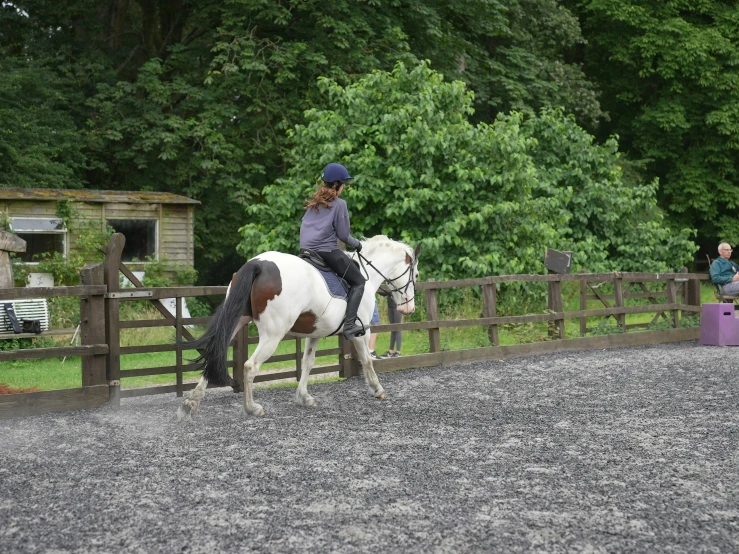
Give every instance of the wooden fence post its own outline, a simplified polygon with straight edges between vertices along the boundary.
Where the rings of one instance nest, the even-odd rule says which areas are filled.
[[[563,312],[563,305],[561,289],[561,281],[548,281],[548,307],[551,311],[559,313]],[[549,330],[549,336],[553,338],[565,339],[565,330],[564,319],[557,319],[550,323]],[[552,322],[556,327],[556,332],[551,324]],[[550,269],[549,274],[553,273]]]
[[[556,274],[569,274],[571,270],[572,255],[572,251],[559,251],[547,248],[545,252],[545,256],[544,265],[547,270],[549,275]],[[563,312],[563,304],[560,279],[555,281],[548,281],[548,309],[559,314]],[[559,318],[549,322],[548,329],[548,334],[550,338],[566,339],[564,318]]]
[[[438,321],[437,290],[429,288],[425,290],[425,296],[427,317],[427,321]],[[436,328],[429,328],[429,348],[430,352],[441,352],[440,335],[440,330],[437,326]],[[429,279],[429,282],[433,282],[433,279]]]
[[[667,293],[666,297],[667,303],[672,304],[677,304],[677,288],[674,276],[667,279]],[[679,328],[680,324],[679,311],[676,309],[671,310],[672,318],[672,328]]]
[[[585,278],[580,278],[579,282],[580,292],[580,311],[583,311],[587,309],[587,283]],[[584,337],[587,333],[587,317],[579,317],[580,325],[580,335]],[[584,268],[581,273],[585,272]]]
[[[89,295],[80,297],[80,329],[81,345],[87,345],[102,344],[106,343],[105,312],[105,300],[104,295],[96,296]],[[107,384],[106,369],[106,354],[81,356],[82,372],[82,387]],[[81,285],[102,285],[104,281],[104,269],[102,263],[86,264],[80,271]]]
[[[615,307],[624,307],[623,281],[620,274],[616,273],[615,277],[613,281],[615,300]],[[616,315],[617,323],[623,332],[626,332],[626,314],[622,313]]]
[[[341,367],[339,374],[341,378],[349,378],[358,375],[358,365],[357,354],[351,341],[344,338],[341,333],[338,335],[340,352],[339,357],[339,363]]]
[[[347,363],[346,356],[349,353],[347,347],[346,341],[343,337],[341,333],[337,334],[338,342],[338,347],[340,351],[338,357],[338,365],[340,366],[339,375],[342,378],[346,378],[351,377],[351,366]]]
[[[296,337],[295,342],[296,340],[296,352],[295,356],[296,370],[296,381],[300,381],[301,376],[302,372],[302,340],[300,337]]]
[[[248,324],[245,324],[238,332],[235,337],[235,341],[233,349],[233,366],[232,377],[233,381],[231,385],[234,392],[243,392],[243,386],[244,376],[243,371],[244,365],[248,359],[249,355],[248,350]]]
[[[495,282],[482,285],[483,299],[483,317],[497,317],[497,291]],[[487,326],[487,330],[490,344],[494,346],[499,346],[498,326],[495,324]]]
[[[110,403],[114,405],[120,405],[120,328],[119,324],[120,314],[120,300],[107,297],[105,301],[105,330],[109,351],[106,357],[106,376],[110,389]],[[120,288],[119,281],[119,267],[121,255],[125,244],[125,235],[115,232],[111,237],[106,250],[106,255],[104,263],[104,280],[109,294],[119,292]]]
[[[689,279],[686,284],[687,290],[687,299],[683,298],[683,302],[692,306],[701,306],[701,300],[700,279]],[[688,268],[683,268],[686,273]]]
[[[176,353],[176,397],[183,397],[183,366],[182,347],[180,346],[182,341],[182,333],[183,327],[182,320],[183,310],[182,308],[183,298],[176,295],[175,300],[176,305],[175,314],[175,327],[176,343],[177,345],[175,355]]]

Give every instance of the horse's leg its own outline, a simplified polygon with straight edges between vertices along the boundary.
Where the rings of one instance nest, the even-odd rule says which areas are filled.
[[[199,411],[199,404],[204,397],[208,382],[204,377],[201,377],[196,387],[191,391],[184,395],[185,400],[181,406],[177,409],[177,420],[180,421],[188,416],[197,415]],[[247,324],[253,319],[249,316],[242,316],[239,320],[230,340],[232,340],[245,324]]]
[[[369,346],[371,333],[369,329],[364,335],[360,337],[363,341],[366,347],[366,352],[369,363],[373,365],[372,357],[370,355],[370,350]],[[366,375],[365,370],[364,372],[365,365],[362,361],[362,355],[360,354],[360,360],[363,374]]]
[[[252,389],[253,381],[263,363],[272,356],[278,345],[282,336],[279,338],[263,338],[263,332],[260,328],[260,341],[251,357],[246,362],[243,369],[244,375],[244,397],[243,406],[244,412],[251,415],[260,416],[264,416],[264,410],[262,406],[254,401],[252,394]]]
[[[199,405],[204,396],[207,385],[207,380],[202,376],[196,387],[191,391],[184,394],[185,399],[183,403],[177,410],[177,420],[180,421],[188,416],[197,415],[199,411]]]
[[[378,399],[385,399],[385,391],[381,385],[374,369],[369,349],[369,340],[368,336],[360,336],[351,339],[359,356],[359,358],[365,377],[366,381],[374,397]]]
[[[319,339],[315,338],[307,338],[302,363],[302,371],[300,380],[296,394],[296,402],[302,406],[311,407],[317,405],[312,396],[308,394],[307,387],[309,376],[314,364],[316,351]]]

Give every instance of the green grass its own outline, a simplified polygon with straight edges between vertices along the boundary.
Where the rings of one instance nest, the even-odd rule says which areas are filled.
[[[81,387],[81,357],[69,357],[62,363],[62,358],[0,362],[0,382],[14,388],[37,388],[43,391]],[[483,327],[441,328],[440,333],[442,350],[457,350],[489,346],[487,331]],[[548,340],[548,323],[541,323],[499,326],[499,341],[501,345],[518,344]],[[174,330],[165,328],[123,330],[121,345],[167,344],[174,342]],[[121,355],[121,369],[132,369],[175,365],[175,352]],[[481,305],[480,300],[465,296],[460,304],[448,306],[439,316],[443,319],[461,319],[481,317]],[[402,354],[406,355],[429,352],[428,331],[420,330],[403,332]],[[175,373],[154,376],[125,378],[122,383],[123,388],[142,387],[175,383]],[[579,310],[579,289],[577,283],[563,283],[563,295],[566,312]],[[607,320],[600,318],[588,318],[588,328],[598,328],[594,334],[606,334],[619,332],[612,317]],[[505,315],[522,315],[526,313],[544,313],[545,302],[540,306],[515,306],[507,310],[512,313]],[[565,328],[566,338],[580,337],[579,320],[567,320]],[[654,313],[627,315],[626,324],[650,323]],[[374,350],[383,354],[389,347],[389,333],[380,333]],[[275,354],[295,353],[295,340],[281,342]],[[701,287],[701,303],[714,302],[713,289],[709,284]],[[285,361],[263,365],[263,370],[294,368],[294,361]],[[333,337],[319,341],[319,350],[338,347],[338,339]],[[316,359],[316,366],[337,364],[338,356],[328,356]],[[199,379],[199,372],[184,373],[185,381]],[[598,300],[588,302],[588,310],[604,307]],[[645,304],[646,300],[627,299],[627,305]],[[668,322],[657,322],[652,328],[669,328]],[[195,356],[194,350],[183,353],[186,360]],[[269,386],[295,386],[295,383],[285,382]],[[386,312],[381,304],[382,323],[386,323]],[[61,346],[69,344],[69,337],[56,343]],[[251,354],[257,345],[249,345]]]
[[[53,358],[34,360],[23,360],[0,363],[0,382],[14,388],[26,388],[35,387],[41,390],[51,390],[81,387],[81,357],[68,357],[62,364],[62,358]],[[121,370],[156,367],[174,366],[176,362],[175,352],[162,352],[160,353],[130,354],[121,356]],[[145,335],[138,329],[137,340],[133,341],[125,329],[122,338],[122,345],[168,344],[174,342],[174,329],[152,328]],[[121,383],[124,388],[146,387],[158,385],[173,384],[176,378],[175,373],[150,376],[125,378]],[[275,354],[287,354],[295,352],[295,340],[281,342]],[[294,367],[294,362],[284,361],[262,365],[264,371]],[[335,337],[319,341],[319,349],[338,348],[338,339]],[[329,365],[338,363],[338,355],[320,357],[316,359],[316,365]],[[184,372],[183,377],[184,381],[200,379],[200,371]],[[185,361],[196,356],[196,351],[185,351],[182,356]],[[257,345],[249,345],[250,354],[254,351]]]

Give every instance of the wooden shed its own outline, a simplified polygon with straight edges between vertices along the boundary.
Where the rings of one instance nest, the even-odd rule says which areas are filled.
[[[34,263],[34,255],[46,252],[60,252],[66,255],[74,249],[79,236],[76,230],[86,225],[98,226],[102,231],[106,224],[126,236],[126,245],[122,259],[127,264],[145,269],[147,257],[189,267],[194,266],[194,208],[198,201],[183,196],[160,192],[135,192],[84,190],[1,188],[0,193],[0,210],[9,220],[11,230],[27,242],[27,252],[19,256],[24,263]],[[59,214],[60,202],[71,201],[76,220],[72,218],[68,229]]]

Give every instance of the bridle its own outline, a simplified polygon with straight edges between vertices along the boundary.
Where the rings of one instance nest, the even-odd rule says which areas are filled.
[[[411,260],[411,262],[404,272],[394,278],[389,278],[382,273],[373,263],[359,252],[356,252],[361,268],[367,276],[367,279],[369,279],[368,273],[365,267],[365,264],[370,267],[383,278],[383,280],[394,288],[385,289],[389,292],[398,292],[407,296],[407,289],[413,284],[415,289],[414,269],[416,260],[414,256]],[[405,286],[399,287],[394,284],[396,280],[402,278],[407,272],[409,276]],[[416,295],[397,305],[401,306],[409,303],[414,300],[415,296]]]

